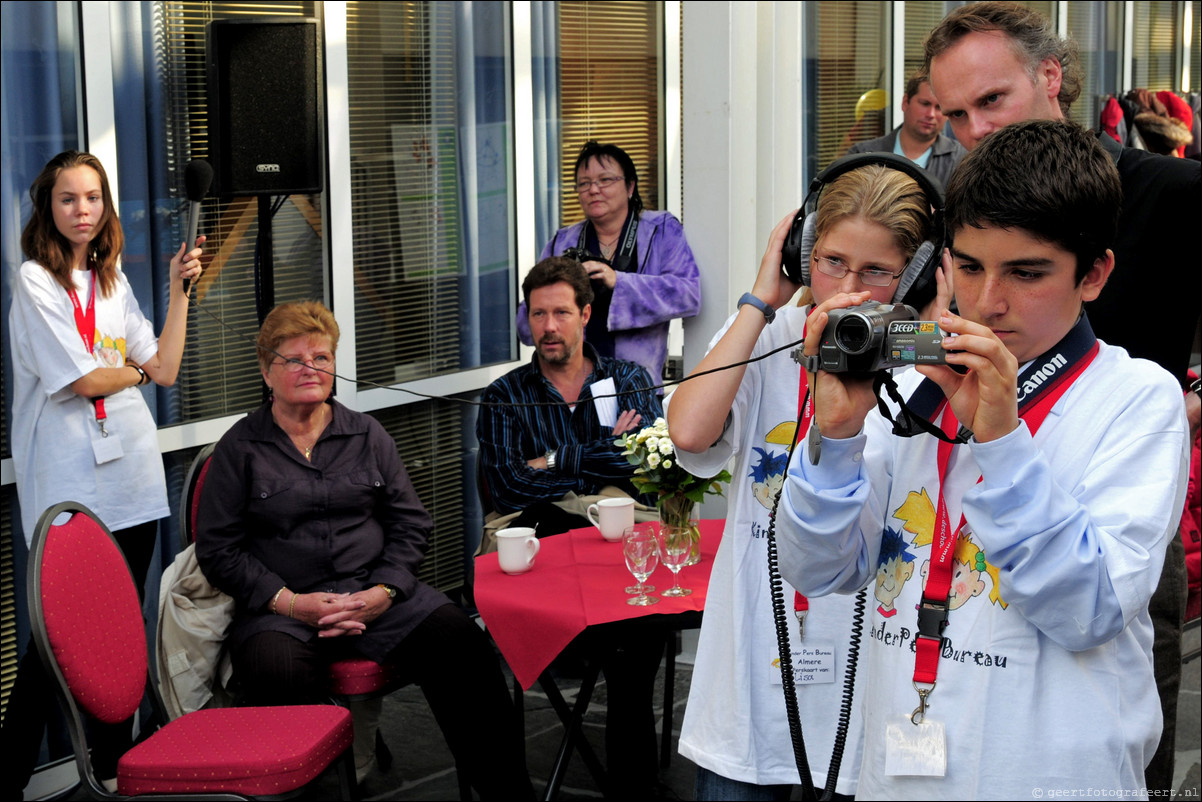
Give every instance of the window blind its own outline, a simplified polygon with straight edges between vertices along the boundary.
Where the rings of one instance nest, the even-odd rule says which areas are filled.
[[[254,267],[259,224],[255,197],[207,198],[202,205],[201,232],[207,235],[206,270],[193,293],[201,307],[189,312],[188,342],[177,382],[183,422],[241,412],[258,405],[261,399],[261,380],[253,342],[258,330]],[[205,25],[214,19],[281,16],[314,16],[317,12],[313,2],[157,2],[154,7],[153,44],[163,95],[167,169],[174,175],[170,184],[180,196],[171,200],[182,205],[185,167],[192,158],[210,158],[213,144],[208,127],[205,48]],[[321,196],[289,196],[273,217],[275,302],[324,298]]]
[[[1180,74],[1175,74],[1177,30],[1176,3],[1169,0],[1150,0],[1133,4],[1134,32],[1132,43],[1133,53],[1132,77],[1134,85],[1128,88],[1141,88],[1153,90],[1179,90]]]
[[[844,153],[851,144],[886,134],[884,103],[876,102],[886,94],[889,18],[889,4],[856,0],[824,0],[817,4],[817,50],[815,54],[813,103],[816,110],[817,160],[819,170]]]
[[[560,56],[561,173],[562,225],[570,225],[584,218],[575,189],[574,163],[582,145],[589,139],[616,144],[629,154],[638,172],[639,192],[646,209],[661,209],[660,182],[660,45],[662,30],[660,3],[650,2],[560,2],[559,6]]]
[[[461,343],[456,311],[460,303],[457,275],[460,263],[455,87],[452,79],[455,55],[452,10],[440,5],[417,2],[351,2],[347,7],[353,228],[355,267],[358,378],[389,384],[457,369]]]

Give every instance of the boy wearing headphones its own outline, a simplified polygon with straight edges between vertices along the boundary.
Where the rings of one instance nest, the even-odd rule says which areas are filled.
[[[1145,799],[1143,769],[1156,747],[1161,724],[1151,661],[1152,631],[1147,609],[1184,496],[1187,430],[1176,382],[1165,370],[1094,338],[1082,305],[1098,296],[1113,267],[1112,243],[1122,192],[1113,162],[1092,136],[1073,124],[1028,120],[986,138],[959,166],[947,189],[947,222],[959,314],[940,313],[948,366],[923,366],[897,379],[909,407],[941,428],[946,442],[930,435],[895,437],[877,406],[871,379],[818,371],[814,358],[807,363],[815,407],[809,439],[791,465],[781,505],[782,575],[807,595],[853,592],[875,578],[885,538],[900,533],[921,567],[900,592],[893,617],[871,612],[863,700],[865,741],[858,798],[1018,798],[1084,789],[1119,789]],[[810,316],[804,353],[815,356],[830,310],[859,302],[846,294],[818,306]],[[992,586],[973,594],[970,578]],[[971,552],[974,566],[956,558]]]

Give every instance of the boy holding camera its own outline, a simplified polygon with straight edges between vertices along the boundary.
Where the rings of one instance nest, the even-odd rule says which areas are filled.
[[[946,366],[924,366],[898,377],[907,406],[942,429],[944,436],[895,437],[879,413],[871,377],[812,369],[813,423],[786,480],[780,549],[783,577],[807,595],[856,591],[881,571],[882,540],[903,538],[916,566],[897,595],[894,616],[871,613],[863,699],[865,742],[858,798],[1019,798],[1092,788],[1146,796],[1143,769],[1156,748],[1162,722],[1152,670],[1152,629],[1146,609],[1181,508],[1186,485],[1187,431],[1177,383],[1166,371],[1094,338],[1082,305],[1098,296],[1115,265],[1111,250],[1122,192],[1114,163],[1093,137],[1072,123],[1028,120],[988,136],[958,167],[947,189],[947,220],[959,315],[944,311],[937,323],[948,334]],[[816,356],[830,310],[854,305],[860,297],[843,295],[811,312],[804,353]]]

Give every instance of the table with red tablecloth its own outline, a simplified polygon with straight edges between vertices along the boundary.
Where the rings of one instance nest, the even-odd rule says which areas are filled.
[[[693,589],[690,596],[671,598],[658,595],[672,584],[671,572],[661,564],[647,581],[656,586],[659,603],[644,607],[629,605],[624,588],[635,583],[625,564],[621,543],[604,540],[597,529],[591,527],[543,538],[533,568],[524,574],[508,575],[499,569],[496,552],[476,558],[474,595],[477,609],[522,688],[529,689],[543,671],[571,640],[590,626],[650,615],[669,615],[703,610],[710,571],[723,528],[723,520],[700,521],[702,562],[680,571],[681,586]]]
[[[647,618],[675,630],[698,626],[705,603],[710,573],[723,530],[723,520],[701,520],[701,562],[680,570],[680,585],[693,591],[685,597],[662,597],[662,592],[672,586],[672,572],[661,564],[648,580],[660,602],[647,606],[628,605],[626,587],[636,583],[624,562],[622,543],[605,541],[595,527],[579,529],[541,539],[539,552],[530,571],[513,576],[501,572],[495,552],[476,558],[474,598],[478,611],[514,675],[520,709],[521,691],[539,682],[566,729],[543,798],[555,798],[572,751],[579,741],[579,750],[600,788],[604,771],[580,732],[598,670],[594,663],[586,668],[574,707],[568,707],[547,667],[576,637],[590,628]],[[664,725],[661,738],[661,766],[666,766],[671,733],[671,682],[665,683]],[[669,645],[665,677],[672,677],[675,653]]]

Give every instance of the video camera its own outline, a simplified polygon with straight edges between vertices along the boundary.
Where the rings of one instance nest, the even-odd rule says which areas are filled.
[[[831,310],[828,314],[828,322],[822,334],[819,352],[820,369],[832,373],[844,373],[870,376],[881,370],[924,364],[946,364],[946,351],[940,345],[945,336],[935,321],[922,321],[913,307],[903,304],[886,305],[875,301],[868,301],[858,306]],[[959,373],[965,370],[962,366],[952,365]]]
[[[600,255],[589,253],[586,249],[577,247],[572,247],[567,249],[563,252],[562,257],[574,260],[581,263],[588,261],[593,261],[600,262],[608,266],[612,266],[611,260]]]

